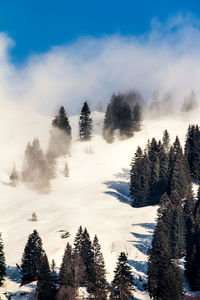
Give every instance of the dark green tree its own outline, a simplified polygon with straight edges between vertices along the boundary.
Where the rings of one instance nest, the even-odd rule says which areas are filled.
[[[59,283],[60,287],[62,286],[66,287],[71,286],[71,287],[75,287],[75,279],[73,266],[72,257],[72,248],[68,242],[67,244],[60,269],[59,279]]]
[[[0,232],[0,286],[2,286],[4,281],[4,279],[6,275],[6,265],[5,261],[4,248],[1,234]]]
[[[106,274],[105,265],[103,256],[101,252],[101,247],[100,247],[98,239],[96,235],[95,234],[94,240],[92,245],[92,249],[94,254],[94,264],[96,279],[95,277],[94,290],[95,299],[102,300],[106,300],[107,298],[107,293]]]
[[[188,131],[186,137],[185,148],[185,152],[189,165],[192,178],[196,183],[200,183],[200,130],[198,125],[191,125],[190,127],[189,125]]]
[[[40,268],[41,262],[42,257],[44,253],[44,251],[42,247],[42,241],[37,231],[35,229],[32,234],[29,235],[28,240],[26,244],[22,258],[21,267],[22,279],[22,284],[30,283],[31,282],[37,280],[38,273]]]
[[[82,108],[80,116],[79,125],[80,140],[84,141],[88,141],[91,140],[92,136],[92,122],[91,113],[87,102],[85,101]]]
[[[71,132],[71,127],[69,123],[69,120],[66,114],[65,108],[62,105],[57,115],[55,117],[52,122],[52,128],[50,132],[50,138],[49,145],[47,153],[50,158],[54,158],[65,155],[70,153],[70,149],[72,137]]]
[[[132,115],[130,106],[126,103],[123,103],[122,106],[122,108],[120,112],[119,126],[120,134],[121,138],[129,138],[133,136],[133,126]]]
[[[131,271],[131,267],[128,264],[127,257],[125,253],[121,252],[118,258],[116,269],[115,268],[114,275],[115,273],[112,283],[113,292],[112,299],[128,300],[132,299],[132,293],[134,289],[134,278]]]
[[[149,183],[151,171],[150,161],[147,155],[143,153],[140,147],[138,147],[134,157],[131,164],[130,177],[130,193],[133,200],[132,205],[135,207],[141,207],[147,205],[149,205],[149,194],[150,188]]]
[[[80,255],[86,268],[87,279],[88,289],[89,292],[93,292],[94,291],[95,279],[96,277],[94,263],[94,254],[92,250],[92,245],[89,234],[86,228],[85,228],[83,232],[82,239],[82,243],[81,248]]]
[[[37,290],[38,300],[54,300],[55,298],[55,293],[53,285],[52,273],[51,272],[46,254],[44,254],[41,259],[41,263],[37,277]]]
[[[136,103],[134,107],[133,106],[132,121],[132,126],[133,132],[137,131],[136,132],[141,130],[142,114],[141,105],[140,107],[139,103]]]

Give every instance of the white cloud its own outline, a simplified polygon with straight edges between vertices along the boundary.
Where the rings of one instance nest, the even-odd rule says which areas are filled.
[[[52,114],[63,103],[70,113],[76,113],[80,111],[81,102],[86,99],[94,106],[100,101],[106,104],[113,92],[129,90],[135,88],[139,90],[147,101],[150,97],[153,91],[158,89],[162,93],[170,92],[177,101],[182,102],[186,93],[193,89],[198,97],[200,93],[200,30],[199,21],[189,15],[185,17],[180,15],[171,19],[164,25],[155,20],[152,21],[152,29],[150,33],[139,37],[106,36],[100,39],[84,38],[71,45],[56,47],[44,54],[32,57],[19,68],[13,65],[9,59],[8,50],[13,42],[4,34],[0,34],[0,98],[29,106],[33,109],[41,112]]]

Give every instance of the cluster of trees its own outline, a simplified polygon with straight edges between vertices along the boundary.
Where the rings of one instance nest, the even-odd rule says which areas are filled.
[[[50,180],[56,176],[56,158],[63,156],[69,155],[71,150],[72,136],[71,127],[64,107],[61,106],[58,113],[55,117],[52,122],[52,126],[50,132],[50,138],[48,148],[45,154],[42,149],[38,138],[34,138],[32,143],[28,142],[25,150],[23,166],[22,171],[22,180],[35,189],[44,191],[48,190],[50,184]],[[80,141],[89,141],[92,137],[92,120],[90,116],[91,113],[87,102],[84,102],[81,112],[79,122]],[[18,184],[19,176],[17,171],[15,165],[14,165],[10,175],[10,185],[14,187]],[[65,177],[69,177],[69,169],[68,164],[66,161],[63,171]]]
[[[164,299],[175,300],[183,299],[184,290],[183,287],[183,275],[180,268],[179,259],[185,257],[185,274],[187,277],[192,291],[200,291],[200,264],[199,260],[200,252],[200,187],[195,199],[192,189],[192,185],[189,185],[185,198],[181,198],[177,191],[173,190],[170,197],[166,194],[163,195],[160,202],[156,227],[153,236],[152,247],[149,251],[148,272],[148,289],[150,296],[154,299]]]
[[[166,192],[169,196],[173,190],[176,189],[180,196],[184,197],[188,186],[191,181],[190,170],[187,157],[183,152],[178,136],[172,146],[170,146],[170,139],[167,130],[165,130],[162,141],[156,141],[154,137],[150,143],[148,140],[147,148],[143,151],[139,146],[131,163],[130,180],[130,193],[132,197],[134,207],[139,207],[147,205],[154,205],[159,203],[161,196]]]
[[[37,231],[35,229],[29,236],[23,253],[21,266],[19,266],[22,276],[22,285],[35,281],[37,281],[37,300],[55,299],[60,300],[69,299],[71,300],[76,299],[78,288],[81,287],[85,287],[92,298],[100,300],[107,299],[108,293],[108,286],[106,280],[106,273],[104,261],[99,242],[96,234],[92,243],[89,234],[86,228],[84,230],[80,225],[75,238],[73,247],[67,242],[59,272],[57,274],[55,264],[53,260],[50,268],[48,259],[42,246],[42,241]],[[115,274],[112,284],[112,289],[110,293],[110,299],[118,299],[127,300],[132,299],[132,293],[134,285],[134,279],[127,261],[127,255],[122,251],[119,256],[116,268],[114,272]]]
[[[200,291],[200,264],[199,260],[200,254],[200,185],[196,198],[192,189],[192,182],[200,184],[200,154],[199,150],[200,140],[200,131],[198,125],[193,125],[188,128],[185,145],[185,159],[188,167],[183,169],[183,176],[179,175],[175,181],[173,174],[169,178],[171,189],[165,192],[160,199],[159,204],[157,223],[154,231],[151,250],[149,248],[148,273],[148,292],[153,299],[179,300],[184,299],[183,276],[180,266],[180,259],[185,257],[185,273],[192,291]],[[181,168],[180,160],[181,156],[180,147],[176,147],[179,158],[177,162],[174,166],[174,171],[177,175]],[[170,162],[171,154],[168,158]],[[188,169],[190,177],[188,177]],[[186,176],[187,180],[185,181]]]
[[[128,100],[125,94],[116,94],[118,95],[113,94],[109,103],[106,110],[103,129],[103,137],[108,143],[112,143],[114,140],[114,130],[118,129],[121,138],[127,138],[132,137],[134,132],[141,130],[142,113],[141,106],[138,101],[134,104],[133,109],[130,105],[127,100]]]

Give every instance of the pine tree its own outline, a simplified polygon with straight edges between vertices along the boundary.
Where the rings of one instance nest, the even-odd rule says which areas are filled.
[[[56,265],[54,260],[52,260],[51,266],[52,282],[53,295],[56,295],[57,291],[58,283],[58,275],[56,271]]]
[[[116,299],[124,300],[128,300],[132,299],[132,292],[134,289],[134,279],[131,271],[131,267],[128,264],[127,257],[125,253],[121,252],[118,258],[117,264],[116,268],[114,272],[114,278],[112,282],[113,292],[113,298]]]
[[[37,288],[38,300],[54,300],[55,298],[53,283],[52,274],[50,270],[50,269],[47,256],[44,254],[41,259],[41,262],[37,278]]]
[[[0,232],[0,286],[2,286],[4,281],[4,279],[6,275],[6,265],[5,261],[4,248],[1,234]]]
[[[86,228],[85,228],[83,232],[82,238],[82,242],[80,254],[82,259],[84,263],[85,264],[87,277],[88,289],[89,292],[93,292],[94,290],[95,279],[96,277],[94,263],[94,254],[92,250],[92,245],[89,234]]]
[[[105,114],[103,130],[103,137],[107,143],[112,143],[114,140],[114,128],[112,116],[111,106],[110,103],[107,107],[106,113]]]
[[[19,177],[14,163],[13,168],[11,174],[9,178],[10,178],[10,184],[12,187],[16,187],[18,183]]]
[[[94,255],[94,262],[95,274],[96,276],[94,285],[95,285],[94,289],[95,299],[102,300],[107,299],[107,293],[106,274],[105,265],[103,257],[97,236],[95,234],[94,240],[92,246],[93,251]]]
[[[54,158],[65,155],[70,153],[71,141],[72,140],[71,129],[68,118],[66,114],[65,107],[61,106],[59,111],[55,118],[53,119],[52,124],[52,128],[50,132],[50,138],[48,150],[48,154],[49,156]]]
[[[183,280],[180,269],[179,267],[175,265],[171,258],[168,229],[165,224],[161,216],[158,219],[156,227],[154,233],[152,243],[152,247],[149,251],[148,268],[148,291],[150,295],[154,299],[179,300],[183,299]]]
[[[130,193],[132,197],[133,200],[132,205],[135,207],[141,207],[149,204],[149,189],[150,191],[149,182],[151,169],[150,168],[150,163],[149,159],[147,155],[143,153],[140,147],[138,147],[134,157],[131,164],[130,179]]]
[[[167,130],[165,130],[163,134],[163,136],[162,140],[163,144],[162,145],[165,152],[165,153],[169,153],[170,149],[170,136]]]
[[[79,125],[80,138],[82,141],[86,141],[91,140],[92,136],[92,118],[90,117],[91,113],[87,102],[85,101],[82,108],[80,116]]]
[[[72,258],[72,248],[68,242],[67,244],[60,269],[59,279],[59,283],[60,287],[62,286],[66,287],[71,286],[71,287],[75,287],[75,280],[73,267]]]
[[[32,234],[29,235],[28,240],[26,244],[22,258],[21,268],[22,278],[22,284],[25,284],[36,280],[37,278],[40,267],[41,261],[44,251],[42,248],[42,241],[37,231],[35,229]]]
[[[121,138],[129,138],[133,136],[133,126],[132,115],[130,107],[127,103],[123,103],[122,106],[122,108],[120,112],[119,126],[120,134]]]
[[[77,232],[74,242],[74,250],[73,248],[74,253],[77,252],[77,253],[81,253],[82,246],[83,240],[83,231],[82,226],[80,226]]]
[[[137,102],[133,108],[132,121],[132,127],[134,133],[136,130],[136,132],[141,130],[142,114],[141,107]]]
[[[186,254],[185,261],[185,272],[188,278],[190,279],[193,272],[192,268],[191,259],[193,257],[194,245],[195,239],[194,241],[195,227],[195,219],[194,215],[195,207],[194,195],[192,190],[192,186],[190,185],[188,189],[184,203],[183,214],[185,226],[185,250]]]
[[[190,172],[193,179],[195,183],[200,183],[200,130],[198,125],[193,125],[189,126],[186,138],[185,147],[185,152],[190,168]]]
[[[39,189],[43,189],[48,187],[49,185],[49,179],[47,173],[47,163],[40,145],[38,138],[35,138],[32,143],[32,144],[28,143],[28,144],[25,151],[23,167],[22,174],[23,181],[31,184],[33,188]]]

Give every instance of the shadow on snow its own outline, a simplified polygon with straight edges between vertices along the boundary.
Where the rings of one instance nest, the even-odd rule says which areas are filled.
[[[121,202],[124,203],[131,205],[131,200],[129,192],[129,182],[119,181],[107,181],[103,183],[106,185],[107,185],[108,188],[112,190],[113,191],[107,191],[103,193],[110,195],[114,197]]]

